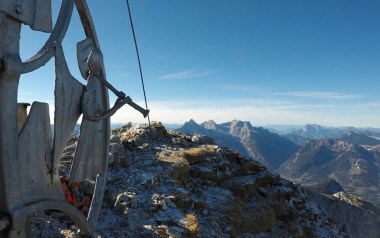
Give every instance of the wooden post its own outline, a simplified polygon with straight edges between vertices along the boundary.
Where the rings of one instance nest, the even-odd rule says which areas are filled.
[[[143,113],[145,117],[149,111],[142,109],[122,92],[117,90],[106,80],[103,60],[91,15],[85,0],[65,0],[61,2],[61,6],[55,26],[51,30],[51,0],[0,0],[0,238],[23,238],[30,237],[30,215],[38,211],[49,210],[60,210],[70,217],[80,229],[82,235],[94,237],[93,230],[101,208],[107,174],[110,122],[109,117],[126,103]],[[58,167],[64,147],[81,113],[83,118],[78,146],[72,166],[69,181],[80,182],[90,177],[97,178],[93,200],[87,218],[78,210],[66,202],[59,178]],[[17,104],[17,97],[20,74],[36,70],[49,61],[54,55],[56,65],[54,138],[52,142],[48,103],[33,102],[28,116],[26,113],[27,104]],[[83,77],[87,79],[87,86],[83,85],[71,75],[64,57],[63,50],[60,44],[63,39],[69,24],[74,5],[74,1],[80,17],[87,38],[78,44],[78,63]],[[29,25],[33,29],[51,33],[47,41],[37,54],[25,62],[21,61],[19,51],[21,24]],[[108,88],[117,95],[118,99],[113,107],[109,109]]]
[[[20,198],[20,176],[18,166],[19,165],[17,147],[17,94],[21,68],[22,63],[19,54],[19,44],[21,25],[22,24],[18,21],[1,13],[0,18],[0,57],[2,65],[0,75],[0,198],[0,213],[8,214],[12,214],[12,210],[23,206],[22,196]],[[11,227],[16,229],[14,234],[19,233],[21,238],[23,234],[23,229],[17,229],[18,224],[13,223]],[[8,237],[9,229],[0,231],[0,237]]]

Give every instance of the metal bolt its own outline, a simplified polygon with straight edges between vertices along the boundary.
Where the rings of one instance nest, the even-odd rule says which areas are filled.
[[[22,14],[23,13],[23,9],[21,5],[16,5],[15,10],[17,14]]]

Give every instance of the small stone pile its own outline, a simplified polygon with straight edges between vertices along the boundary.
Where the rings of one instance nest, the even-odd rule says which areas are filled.
[[[180,237],[234,237],[239,238],[262,237],[348,237],[333,220],[327,218],[315,203],[311,202],[303,188],[279,177],[257,162],[242,156],[236,151],[216,145],[211,138],[200,135],[188,135],[166,129],[160,122],[153,122],[151,127],[145,124],[141,124],[134,127],[130,124],[112,131],[110,147],[108,182],[104,197],[102,209],[96,229],[100,237],[116,238],[125,237],[169,238]],[[77,237],[74,227],[66,224],[59,233],[71,234],[65,237]],[[62,171],[65,171],[65,166],[75,150],[67,149],[62,162]],[[76,144],[71,143],[68,148]]]

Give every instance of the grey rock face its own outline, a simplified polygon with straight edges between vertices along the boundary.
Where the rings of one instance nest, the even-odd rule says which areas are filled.
[[[376,207],[369,203],[361,200],[351,195],[344,192],[339,192],[332,195],[324,195],[313,192],[308,192],[310,199],[319,205],[326,213],[330,217],[342,225],[339,227],[353,237],[360,238],[374,238],[379,237],[380,231],[380,210]]]
[[[340,184],[346,192],[353,194],[364,200],[374,203],[376,205],[380,205],[378,197],[380,196],[379,183],[380,171],[375,152],[368,150],[361,146],[355,145],[336,139],[327,139],[323,140],[311,140],[297,151],[290,159],[280,166],[279,173],[286,178],[294,182],[300,183],[304,185],[312,185],[318,183],[327,179],[332,178]]]

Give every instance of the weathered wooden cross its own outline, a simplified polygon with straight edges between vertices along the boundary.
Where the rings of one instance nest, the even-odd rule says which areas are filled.
[[[30,215],[38,211],[49,210],[60,210],[74,220],[80,229],[82,235],[93,236],[93,229],[96,223],[102,202],[107,171],[107,162],[110,127],[109,117],[125,104],[129,104],[146,116],[150,112],[134,104],[130,98],[107,82],[100,48],[91,16],[85,0],[62,0],[56,24],[52,25],[50,0],[0,0],[0,237],[22,238],[30,237]],[[48,62],[53,56],[55,60],[55,93],[54,134],[52,139],[50,124],[48,103],[34,102],[23,126],[18,128],[17,105],[18,86],[20,75],[36,70]],[[95,188],[88,216],[84,216],[79,210],[67,203],[62,190],[58,168],[62,153],[81,114],[83,116],[78,144],[69,177],[69,182],[79,182],[91,178],[96,178]],[[70,74],[61,45],[70,21],[74,6],[78,11],[86,38],[77,44],[77,55],[80,72],[86,81],[84,86]],[[22,24],[30,26],[34,30],[52,33],[45,44],[37,54],[25,62],[21,61],[19,52],[20,32]],[[108,89],[117,95],[118,99],[113,107],[109,108]]]

